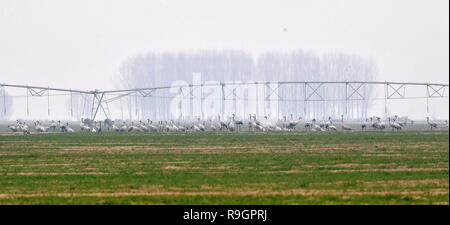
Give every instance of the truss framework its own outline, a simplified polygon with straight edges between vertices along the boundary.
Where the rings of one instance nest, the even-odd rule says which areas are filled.
[[[358,101],[375,100],[362,91],[365,86],[370,85],[384,86],[384,90],[385,112],[387,112],[387,101],[391,99],[400,99],[423,98],[427,98],[427,112],[429,111],[428,102],[428,98],[443,98],[448,97],[448,84],[429,83],[393,82],[359,81],[288,81],[283,82],[263,81],[259,82],[243,83],[230,82],[212,83],[193,85],[194,84],[128,89],[99,91],[101,90],[88,91],[68,89],[44,87],[24,85],[0,84],[0,98],[5,99],[6,93],[6,88],[19,88],[27,90],[27,114],[29,116],[28,97],[41,97],[47,94],[48,106],[48,113],[50,116],[50,91],[70,93],[71,99],[73,93],[92,95],[91,120],[95,120],[100,111],[106,118],[110,118],[109,103],[127,96],[144,97],[144,98],[159,97],[155,93],[172,88],[177,88],[184,98],[203,98],[200,91],[200,96],[193,95],[197,89],[206,86],[210,86],[220,88],[221,92],[221,105],[223,115],[225,101],[231,100],[236,101],[241,96],[237,96],[236,91],[243,86],[248,85],[261,85],[264,89],[264,101],[272,101],[274,98],[277,101],[302,101],[304,104],[304,112],[306,115],[307,107],[307,102],[320,101]],[[341,85],[345,90],[345,97],[327,99],[322,96],[321,91],[329,87],[329,85]],[[281,88],[290,85],[294,85],[298,89],[303,89],[303,96],[294,96],[294,99],[283,98],[278,92]],[[416,86],[425,87],[425,96],[411,97],[407,91],[407,87]],[[6,111],[6,105],[2,110]],[[71,108],[71,114],[73,113]]]

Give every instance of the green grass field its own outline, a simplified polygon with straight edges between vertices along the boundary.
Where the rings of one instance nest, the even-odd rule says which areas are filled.
[[[305,132],[283,133],[217,133],[197,134],[105,133],[95,134],[77,133],[67,134],[0,135],[0,204],[449,204],[449,130],[440,131],[368,132],[309,133]]]

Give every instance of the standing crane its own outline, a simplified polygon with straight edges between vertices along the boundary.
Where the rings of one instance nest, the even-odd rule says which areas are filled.
[[[436,124],[438,123],[432,122],[429,121],[429,117],[426,117],[427,121],[427,123],[430,127],[431,131],[433,128],[437,128],[438,125]]]
[[[393,121],[392,122],[390,117],[388,118],[389,122],[390,127],[391,125],[392,131],[396,130],[399,131],[397,130],[402,130],[402,128],[399,124],[395,122],[395,120]]]

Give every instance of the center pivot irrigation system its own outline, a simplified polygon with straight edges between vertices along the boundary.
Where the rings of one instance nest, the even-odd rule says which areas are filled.
[[[72,105],[72,93],[88,95],[92,96],[92,105],[90,117],[93,121],[101,110],[106,118],[111,118],[109,107],[109,103],[126,96],[142,97],[146,98],[159,97],[156,92],[171,89],[178,89],[180,93],[184,93],[183,97],[190,98],[195,98],[199,96],[194,96],[194,89],[206,86],[214,86],[221,89],[221,105],[223,115],[225,101],[237,101],[236,88],[243,85],[264,85],[265,89],[263,101],[272,101],[275,96],[277,101],[296,101],[303,102],[305,116],[308,111],[307,102],[318,101],[350,101],[384,100],[385,103],[384,110],[387,114],[387,102],[391,99],[408,99],[427,98],[427,113],[429,113],[429,108],[428,99],[433,98],[443,98],[448,97],[448,90],[449,84],[429,83],[393,82],[359,81],[285,81],[275,82],[271,81],[261,82],[243,83],[224,82],[215,84],[181,85],[117,90],[100,91],[100,90],[87,91],[68,89],[45,87],[22,85],[0,84],[0,96],[5,103],[6,92],[6,88],[18,88],[27,90],[27,115],[29,115],[28,97],[41,97],[47,95],[48,105],[48,112],[50,115],[50,91],[61,92],[70,95]],[[321,96],[320,90],[327,88],[332,85],[339,85],[340,88],[344,88],[345,98],[325,98]],[[297,85],[294,87],[302,87],[300,91],[301,95],[292,99],[282,98],[277,94],[277,90],[290,85]],[[384,98],[375,98],[370,96],[365,92],[361,91],[363,86],[373,85],[384,89]],[[417,97],[408,92],[409,87],[423,87],[426,92]],[[3,104],[3,109],[6,113],[6,104]]]

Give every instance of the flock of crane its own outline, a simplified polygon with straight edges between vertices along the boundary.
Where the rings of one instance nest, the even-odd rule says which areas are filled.
[[[145,124],[141,121],[128,123],[122,121],[120,125],[109,119],[102,121],[95,121],[82,118],[79,127],[80,131],[94,133],[106,131],[125,132],[195,132],[218,131],[229,131],[227,132],[241,131],[242,127],[246,123],[249,131],[258,131],[262,132],[277,131],[294,131],[298,126],[302,118],[295,120],[292,115],[289,121],[285,115],[280,123],[272,123],[268,121],[266,115],[264,121],[259,121],[255,115],[250,115],[247,121],[236,119],[234,113],[228,122],[221,119],[220,114],[217,118],[217,121],[202,121],[199,119],[195,122],[185,122],[163,121],[154,122],[148,118]],[[307,131],[321,132],[328,131],[351,131],[355,129],[345,124],[343,115],[341,115],[340,125],[336,126],[330,116],[327,121],[323,120],[318,124],[315,118],[310,121],[304,121],[304,126]],[[404,127],[408,125],[408,121],[401,121],[396,114],[393,118],[388,117],[388,124],[382,122],[380,117],[372,117],[359,125],[363,131],[370,127],[376,130],[384,130],[388,126],[394,131],[400,131]],[[34,121],[34,130],[39,133],[54,132],[60,132],[67,133],[75,132],[75,129],[71,128],[68,122],[64,123],[60,121],[52,121],[47,127],[39,121]],[[30,134],[30,128],[26,122],[17,120],[15,125],[9,125],[8,128],[13,132],[22,132],[25,134]],[[448,128],[448,121],[444,124],[439,124],[435,122],[430,122],[429,117],[426,117],[427,123],[431,130],[439,126]],[[411,127],[414,123],[411,119],[410,123]]]

